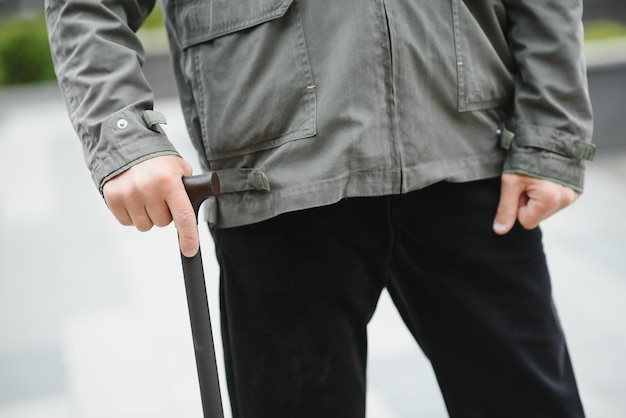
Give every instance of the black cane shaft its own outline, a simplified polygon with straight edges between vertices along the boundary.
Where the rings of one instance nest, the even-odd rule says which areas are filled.
[[[201,252],[199,251],[194,257],[188,258],[181,254],[183,271],[194,347],[201,399],[204,418],[223,418],[223,411],[210,317]],[[220,186],[218,178],[214,173],[211,172],[183,178],[183,183],[192,205],[197,219],[200,206],[207,198],[218,195],[220,191]]]
[[[199,250],[195,257],[189,258],[182,256],[182,262],[192,334],[204,418],[223,418],[223,411],[211,325],[201,254]]]

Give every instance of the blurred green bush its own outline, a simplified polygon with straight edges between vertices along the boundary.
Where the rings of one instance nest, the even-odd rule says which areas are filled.
[[[142,25],[142,29],[148,29],[163,28],[164,26],[163,16],[161,7],[155,7],[152,12],[147,18]]]
[[[623,23],[612,21],[599,20],[597,21],[587,22],[585,25],[585,41],[599,41],[609,39],[622,38],[626,38],[626,27]]]
[[[54,72],[50,55],[44,18],[40,16],[35,17],[6,19],[0,22],[0,85],[6,85],[51,80],[55,79]]]
[[[0,19],[0,86],[56,80],[49,48],[44,15],[27,16],[17,16]],[[156,7],[141,28],[156,29],[163,28],[163,17],[160,7]]]

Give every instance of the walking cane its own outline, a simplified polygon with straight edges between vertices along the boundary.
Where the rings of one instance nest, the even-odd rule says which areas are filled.
[[[223,412],[210,318],[201,253],[199,249],[197,254],[189,259],[181,254],[183,270],[196,362],[203,413],[204,418],[223,418]],[[183,178],[184,185],[193,207],[197,221],[200,204],[209,197],[218,195],[220,191],[219,178],[213,173],[207,173]]]

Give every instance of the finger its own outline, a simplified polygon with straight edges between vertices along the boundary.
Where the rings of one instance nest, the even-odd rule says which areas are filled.
[[[541,222],[549,217],[560,209],[562,205],[561,200],[558,195],[546,193],[540,196],[535,197],[531,194],[526,204],[519,208],[519,223],[526,229],[535,229]]]
[[[103,190],[103,195],[107,206],[119,223],[125,226],[131,226],[132,222],[131,218],[123,202],[123,198],[115,189],[110,187],[110,183],[105,183]]]
[[[134,225],[138,230],[144,232],[150,230],[154,224],[145,207],[139,202],[133,205],[134,204],[125,203],[124,199],[109,198],[109,208],[119,223],[125,226],[130,226]]]
[[[580,193],[572,189],[567,187],[560,186],[562,191],[562,198],[560,202],[559,211],[571,205],[577,201],[580,196]]]
[[[151,220],[153,224],[159,227],[164,227],[170,224],[172,220],[172,216],[170,211],[165,201],[159,201],[147,206],[146,211]]]
[[[109,206],[109,208],[116,219],[120,224],[125,226],[129,226],[133,225],[132,219],[131,218],[126,208],[119,206]]]
[[[142,232],[145,232],[151,229],[154,225],[151,219],[146,210],[143,206],[134,206],[128,207],[127,206],[127,210],[132,222],[136,229]]]
[[[181,180],[180,185],[168,200],[168,203],[174,223],[178,232],[181,252],[186,257],[192,257],[198,252],[199,246],[199,242],[196,217],[192,206]]]
[[[518,182],[512,181],[508,176],[503,176],[501,184],[501,194],[496,214],[493,225],[494,232],[499,235],[503,235],[509,232],[514,225],[517,219],[520,202],[520,200],[523,196],[523,189]]]
[[[126,211],[130,220],[130,225],[134,225],[138,230],[142,232],[149,231],[154,225],[147,212],[142,199],[121,199],[119,206],[123,207]]]
[[[535,201],[530,200],[527,206],[520,208],[519,222],[522,227],[528,230],[536,228],[540,223],[543,220],[549,216],[543,209],[539,208]]]

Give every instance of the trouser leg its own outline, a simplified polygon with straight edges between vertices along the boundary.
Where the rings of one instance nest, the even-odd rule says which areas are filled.
[[[506,236],[497,236],[490,230],[499,196],[499,182],[494,180],[461,184],[442,183],[413,194],[395,197],[392,206],[395,240],[392,278],[387,287],[403,318],[431,360],[451,417],[563,418],[583,417],[582,410],[565,342],[552,301],[550,280],[544,257],[539,228],[528,232],[518,225]]]
[[[388,257],[390,240],[385,218],[387,207],[385,199],[354,199],[331,206],[282,215],[272,220],[238,228],[213,230],[221,272],[221,298],[222,326],[229,391],[235,418],[308,418],[364,418],[365,411],[366,326],[373,312],[384,283],[385,267],[378,259]]]

